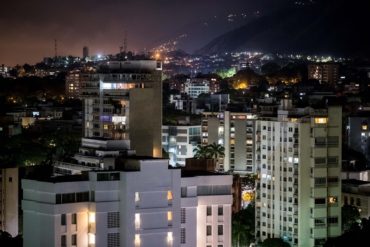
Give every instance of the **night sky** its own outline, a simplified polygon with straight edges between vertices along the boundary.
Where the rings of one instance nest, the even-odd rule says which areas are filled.
[[[192,27],[191,23],[197,23],[217,15],[217,16],[243,12],[252,13],[257,10],[263,13],[278,7],[290,0],[62,0],[4,0],[1,5],[0,12],[0,25],[1,29],[0,44],[0,64],[14,65],[41,61],[43,57],[54,55],[54,38],[58,39],[58,55],[70,55],[81,56],[83,46],[89,46],[91,55],[99,53],[106,54],[118,52],[124,36],[124,29],[128,34],[128,49],[138,52],[151,48],[159,43],[175,37],[179,34]],[[218,30],[216,26],[211,26],[207,37],[201,37],[184,46],[185,50],[190,51],[198,48],[216,36],[222,34],[224,30]]]

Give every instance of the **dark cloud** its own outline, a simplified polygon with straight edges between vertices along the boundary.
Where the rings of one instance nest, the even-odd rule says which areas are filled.
[[[162,39],[171,37],[171,35],[190,23],[204,19],[217,14],[239,11],[243,9],[250,10],[264,8],[272,8],[288,0],[145,0],[31,0],[22,0],[16,1],[4,0],[0,9],[0,24],[1,28],[0,45],[0,63],[10,64],[23,63],[27,62],[32,63],[39,61],[45,56],[52,56],[54,52],[54,37],[58,40],[58,53],[62,55],[80,55],[84,45],[88,45],[92,53],[100,52],[105,53],[117,52],[124,36],[124,30],[127,30],[129,38],[129,48],[138,51],[149,48]]]

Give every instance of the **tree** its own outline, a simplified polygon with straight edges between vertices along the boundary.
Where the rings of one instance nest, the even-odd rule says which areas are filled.
[[[357,224],[355,223],[360,220],[360,215],[358,210],[357,207],[350,205],[344,205],[342,208],[342,228],[344,231],[348,231],[352,226],[353,224]]]
[[[263,242],[261,246],[264,247],[290,247],[290,243],[289,245],[288,243],[283,241],[282,239],[278,238],[269,238],[267,239]]]
[[[255,241],[255,235],[254,237],[255,229],[255,208],[253,204],[249,204],[247,208],[242,210],[237,213],[233,215],[232,224],[232,238],[233,246],[240,247],[244,246],[248,246]]]
[[[225,149],[222,145],[214,143],[207,146],[207,148],[209,153],[211,157],[212,158],[213,158],[217,160],[220,156],[224,156],[224,153]]]
[[[198,144],[193,150],[194,154],[195,153],[194,157],[197,159],[206,159],[210,158],[209,151],[207,146],[203,146],[200,144]]]

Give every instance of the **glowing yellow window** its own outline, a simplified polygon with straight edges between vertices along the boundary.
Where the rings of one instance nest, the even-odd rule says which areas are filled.
[[[95,223],[96,219],[95,214],[95,212],[91,212],[90,211],[89,216],[88,220],[89,218],[89,223]]]
[[[368,130],[368,125],[364,124],[362,126],[362,130],[366,130],[364,131]]]
[[[88,241],[90,245],[95,245],[95,235],[91,233],[89,233],[88,236]]]
[[[331,195],[328,199],[329,204],[335,204],[339,201],[337,201],[337,197],[332,196]]]
[[[135,246],[140,246],[141,243],[140,234],[135,234],[135,241],[134,239]]]
[[[172,212],[170,211],[167,212],[167,217],[168,221],[172,221],[173,217]]]
[[[172,201],[173,200],[173,196],[172,191],[168,191],[167,194],[167,199],[168,201]]]
[[[327,124],[328,120],[327,118],[315,118],[315,124]]]
[[[106,124],[104,124],[103,128],[104,126],[104,130],[108,130],[108,125]]]

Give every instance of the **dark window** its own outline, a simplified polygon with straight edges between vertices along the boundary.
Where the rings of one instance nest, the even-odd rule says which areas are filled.
[[[62,226],[66,225],[66,214],[62,214],[61,217],[61,225],[64,225]]]
[[[218,207],[218,215],[221,216],[223,215],[223,206],[221,205],[219,206]]]
[[[61,247],[66,247],[67,246],[66,241],[66,235],[62,235],[61,238]]]
[[[75,213],[73,214],[72,215],[72,224],[77,224],[77,214]]]
[[[223,225],[218,225],[218,235],[221,236],[223,235]]]
[[[326,198],[315,198],[315,205],[322,205],[326,204]]]
[[[61,194],[56,194],[56,204],[61,204]]]
[[[65,193],[67,194],[62,194],[62,201],[63,205],[65,203],[74,203],[75,201],[75,193]]]
[[[212,207],[211,206],[207,206],[207,216],[211,216],[212,214]]]
[[[72,246],[77,246],[77,235],[75,234],[73,234],[71,240]]]
[[[12,177],[9,177],[9,181],[11,184],[12,181]]]
[[[207,236],[211,236],[212,234],[212,226],[211,225],[207,225],[207,231],[206,232]]]
[[[328,221],[327,219],[328,223],[329,224],[338,224],[338,217],[328,217]]]
[[[89,201],[89,192],[78,192],[80,193],[76,193],[76,202],[85,202]]]

